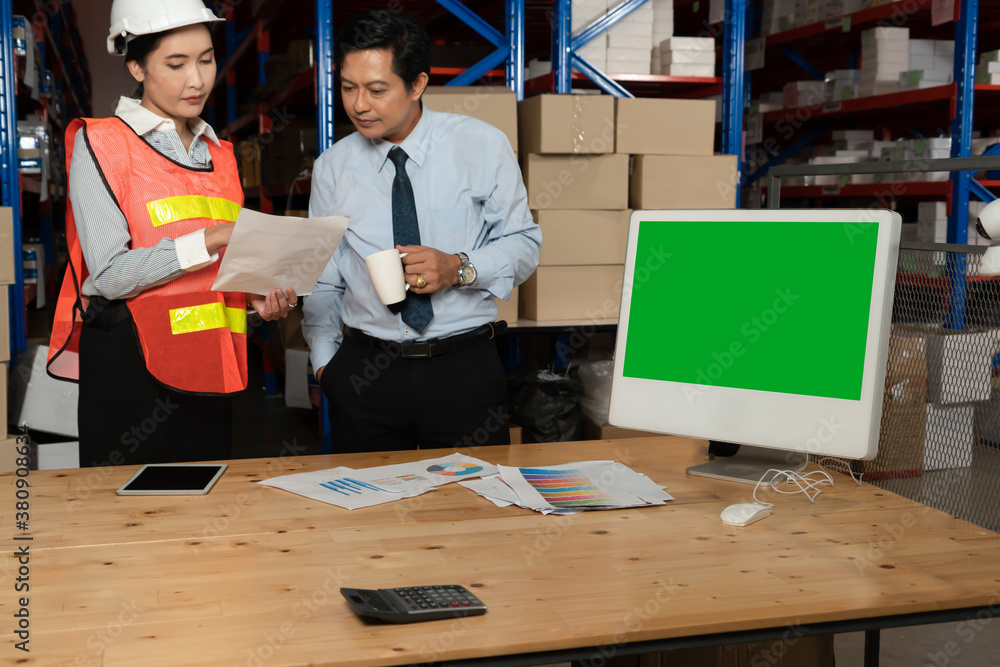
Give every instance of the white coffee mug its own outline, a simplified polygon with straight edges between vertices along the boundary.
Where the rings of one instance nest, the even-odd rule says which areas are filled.
[[[386,305],[391,305],[403,301],[410,286],[405,280],[402,259],[406,254],[393,249],[377,252],[366,257],[365,261],[374,286],[381,302]]]

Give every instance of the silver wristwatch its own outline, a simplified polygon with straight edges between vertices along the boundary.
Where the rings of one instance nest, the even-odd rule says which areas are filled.
[[[475,266],[471,263],[467,254],[459,252],[461,253],[457,253],[462,262],[458,270],[458,283],[460,287],[463,287],[471,285],[476,281],[477,273]]]

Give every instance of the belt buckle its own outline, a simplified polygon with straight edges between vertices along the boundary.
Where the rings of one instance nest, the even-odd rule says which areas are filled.
[[[402,359],[432,358],[431,344],[427,341],[415,342],[400,345]]]

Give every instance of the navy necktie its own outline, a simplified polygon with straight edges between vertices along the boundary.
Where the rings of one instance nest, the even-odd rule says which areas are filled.
[[[392,185],[392,210],[394,245],[420,245],[420,236],[413,192],[405,167],[408,156],[398,145],[389,150],[388,157],[395,165],[395,175]],[[395,313],[401,313],[403,321],[419,333],[423,333],[433,317],[433,308],[431,303],[430,294],[418,294],[408,291],[403,302],[390,306],[390,310]]]

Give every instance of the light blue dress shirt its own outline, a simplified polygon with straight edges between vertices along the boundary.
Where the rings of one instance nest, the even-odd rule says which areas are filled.
[[[529,211],[526,192],[516,159],[506,135],[487,123],[465,116],[431,111],[424,106],[419,123],[400,145],[409,157],[406,168],[414,193],[422,245],[450,254],[465,252],[477,271],[477,281],[470,287],[452,287],[431,295],[435,316],[421,335],[379,301],[363,259],[372,253],[393,248],[391,188],[396,171],[387,154],[394,144],[366,138],[356,132],[336,143],[315,161],[309,216],[347,215],[350,219],[347,231],[311,295],[305,299],[302,332],[310,347],[313,369],[321,369],[333,358],[342,340],[343,324],[381,339],[402,342],[444,337],[469,331],[498,318],[494,297],[508,300],[514,287],[524,282],[538,265],[542,236]]]

